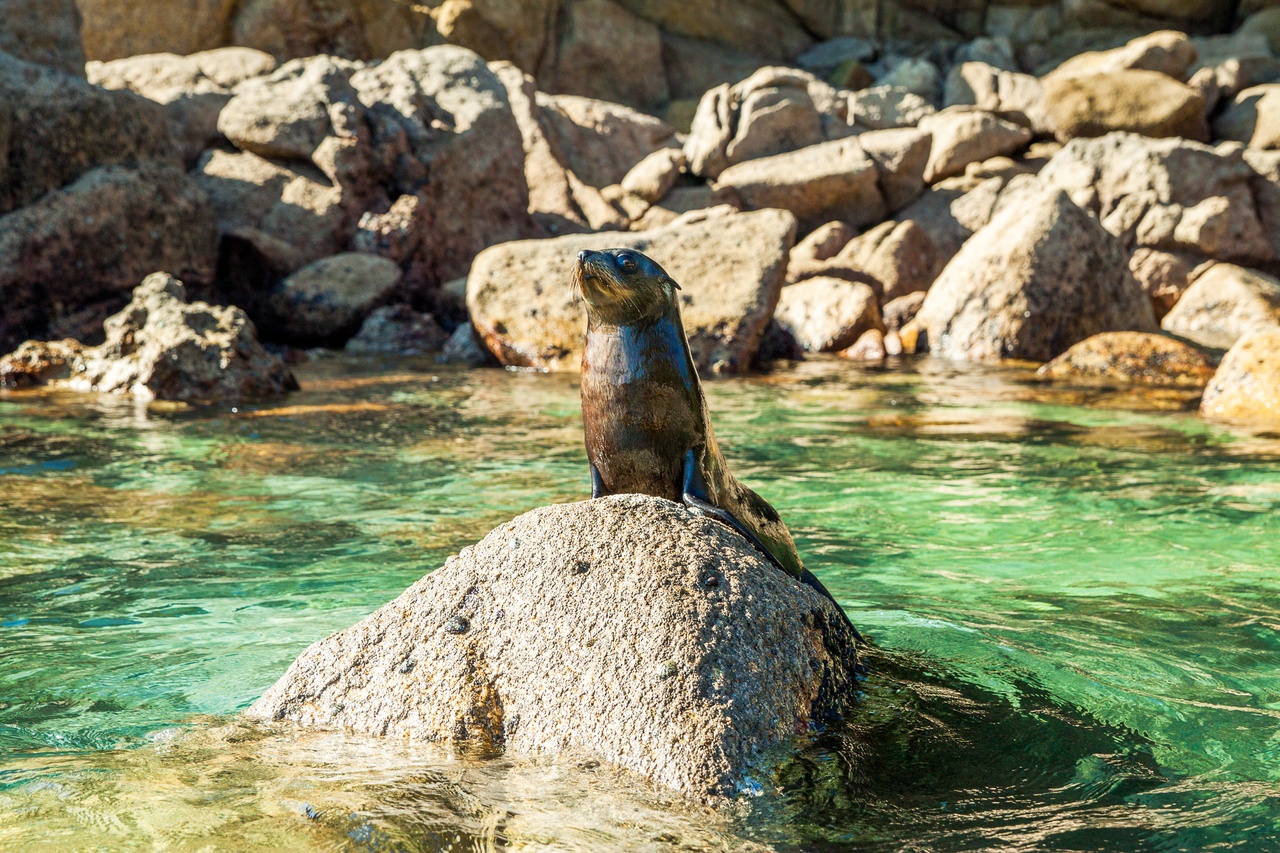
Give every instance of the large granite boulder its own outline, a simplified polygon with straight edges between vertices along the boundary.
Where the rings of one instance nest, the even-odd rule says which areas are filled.
[[[712,800],[756,787],[770,777],[770,754],[851,699],[857,654],[852,634],[832,603],[765,562],[742,536],[682,506],[649,496],[619,495],[586,502],[546,507],[521,515],[455,556],[362,622],[311,645],[246,713],[251,717],[471,748],[549,755],[589,753],[694,798]]]
[[[503,364],[567,371],[579,370],[585,334],[585,312],[570,292],[569,277],[579,250],[632,247],[653,256],[679,284],[683,321],[695,361],[702,370],[734,372],[748,368],[777,303],[795,233],[795,218],[782,210],[767,210],[683,222],[646,232],[569,235],[555,239],[511,242],[491,247],[478,256],[467,279],[467,303],[472,321],[483,342]]]
[[[1114,131],[1127,131],[1150,137],[1179,137],[1204,142],[1209,139],[1204,96],[1195,89],[1159,72],[1140,70],[1124,70],[1097,74],[1047,78],[1043,85],[1044,123],[1061,143],[1080,137],[1098,137]]]
[[[1065,190],[1077,204],[1095,214],[1106,229],[1122,239],[1128,249],[1143,246],[1171,251],[1188,251],[1218,259],[1261,262],[1273,258],[1272,242],[1261,218],[1253,186],[1260,176],[1239,151],[1217,148],[1181,139],[1151,139],[1131,133],[1112,133],[1097,139],[1077,139],[1064,146],[1038,174],[1044,184]]]
[[[147,277],[133,292],[133,299],[122,311],[103,322],[107,340],[98,347],[83,347],[71,339],[49,343],[29,341],[0,361],[0,384],[19,385],[45,384],[74,390],[127,394],[144,399],[189,400],[203,401],[262,397],[297,388],[297,383],[281,358],[266,351],[258,341],[251,321],[236,307],[215,307],[202,302],[187,303],[184,285],[166,273],[156,273]]]
[[[1201,412],[1206,415],[1232,420],[1256,422],[1280,426],[1280,329],[1270,328],[1251,332],[1243,337],[1229,350],[1205,391],[1201,404]]]
[[[783,288],[773,320],[805,350],[811,352],[833,352],[850,347],[868,330],[884,331],[875,290],[868,284],[819,275]]]
[[[0,214],[32,202],[46,192],[69,184],[91,168],[149,160],[176,161],[163,107],[129,92],[107,92],[79,77],[0,53]]]
[[[963,173],[969,164],[1022,150],[1030,141],[1033,134],[1027,128],[1002,119],[991,113],[972,107],[950,107],[920,121],[920,129],[932,135],[932,147],[924,175],[924,182],[932,184],[942,179]]]
[[[1088,336],[1109,331],[1156,331],[1151,304],[1131,274],[1121,244],[1064,193],[1052,190],[1020,197],[1020,203],[1008,205],[966,243],[944,269],[929,290],[915,322],[925,335],[930,353],[960,360],[981,361],[1012,359],[1047,361]]]
[[[1167,331],[1198,340],[1213,346],[1229,347],[1247,332],[1259,328],[1280,328],[1280,280],[1261,272],[1226,263],[1216,263],[1197,278],[1184,292],[1179,300],[1162,319],[1161,326]]]
[[[90,170],[69,186],[52,191],[27,206],[0,217],[0,348],[8,348],[27,338],[43,334],[56,312],[126,296],[144,276],[159,268],[166,268],[201,286],[213,280],[217,248],[216,224],[206,196],[178,167],[165,164],[143,163],[137,168],[110,166]]]
[[[1090,337],[1074,345],[1061,355],[1039,368],[1037,375],[1047,379],[1148,385],[1204,387],[1214,373],[1214,362],[1201,350],[1180,341],[1163,335],[1141,332],[1109,332]]]
[[[49,66],[76,76],[84,76],[85,55],[80,34],[81,20],[75,0],[0,0],[0,53],[7,54],[28,62]]]

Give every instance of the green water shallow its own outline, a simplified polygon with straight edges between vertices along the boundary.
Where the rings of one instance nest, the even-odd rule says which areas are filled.
[[[1194,394],[1041,386],[1024,370],[967,367],[927,360],[881,370],[821,359],[763,376],[708,383],[717,434],[736,472],[781,511],[808,563],[877,646],[862,703],[846,727],[802,742],[778,779],[725,813],[706,813],[592,762],[448,755],[423,747],[243,726],[232,716],[268,687],[307,644],[368,614],[436,565],[517,512],[588,494],[575,377],[336,359],[302,367],[303,391],[271,404],[190,409],[95,397],[20,393],[0,395],[0,849],[419,849],[1140,850],[1280,850],[1280,437],[1211,424],[1194,415]]]

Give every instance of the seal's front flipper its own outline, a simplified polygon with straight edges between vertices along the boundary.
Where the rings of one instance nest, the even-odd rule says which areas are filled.
[[[608,494],[598,469],[594,464],[589,463],[592,488],[592,499],[600,498]]]
[[[710,502],[706,484],[699,469],[693,450],[686,452],[684,460],[682,499],[685,504],[729,526],[743,536],[775,566],[785,573],[790,573],[759,540],[754,533],[747,528],[730,512]]]

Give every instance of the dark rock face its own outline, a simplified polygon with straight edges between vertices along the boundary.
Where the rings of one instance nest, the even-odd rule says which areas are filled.
[[[236,307],[219,308],[201,302],[187,303],[183,284],[164,272],[151,275],[133,291],[133,299],[121,312],[105,320],[106,342],[89,349],[72,340],[49,342],[28,341],[0,362],[0,385],[54,385],[74,390],[129,394],[143,399],[212,400],[264,397],[297,388],[297,383],[281,359],[263,349],[248,318]]]
[[[852,634],[830,602],[769,565],[745,540],[720,524],[670,502],[646,496],[620,495],[593,501],[539,508],[507,523],[433,572],[370,617],[311,646],[247,713],[256,718],[349,729],[367,734],[547,754],[584,750],[693,797],[709,799],[738,792],[753,775],[768,774],[767,751],[849,701],[857,659]]]
[[[72,75],[84,77],[85,56],[80,37],[81,17],[74,0],[0,0],[0,21],[5,22],[0,28],[0,53],[6,53],[26,61],[53,67]]]

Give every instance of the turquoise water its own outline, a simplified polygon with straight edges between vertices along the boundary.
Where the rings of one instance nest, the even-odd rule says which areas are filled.
[[[802,743],[774,787],[724,813],[707,813],[588,760],[554,762],[460,755],[345,736],[248,727],[234,719],[311,642],[360,619],[456,551],[519,511],[588,495],[575,377],[336,359],[303,366],[303,391],[268,406],[189,408],[59,394],[0,393],[0,849],[559,850],[1280,850],[1280,437],[1205,423],[1187,393],[1048,388],[1018,369],[969,368],[928,360],[881,371],[829,360],[707,387],[718,435],[737,474],[776,505],[795,533],[802,555],[876,645],[864,700],[846,729]]]

